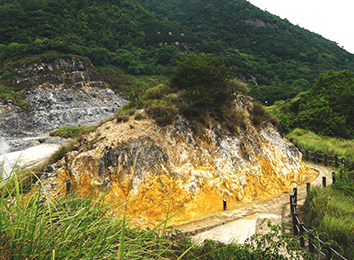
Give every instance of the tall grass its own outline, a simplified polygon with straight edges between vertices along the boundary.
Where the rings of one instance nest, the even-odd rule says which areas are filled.
[[[158,259],[166,255],[174,254],[172,249],[173,240],[166,239],[167,231],[166,224],[170,216],[166,216],[166,221],[151,230],[144,230],[131,226],[123,210],[114,205],[104,202],[104,196],[94,196],[90,195],[85,198],[80,198],[73,196],[56,196],[48,197],[43,189],[43,183],[39,182],[37,186],[24,196],[21,192],[20,176],[14,174],[15,187],[9,186],[9,182],[4,182],[2,189],[8,190],[8,193],[2,192],[0,203],[0,251],[1,259]],[[12,194],[13,196],[7,198],[5,194]],[[164,230],[159,234],[158,229]],[[189,246],[193,246],[190,242]]]
[[[83,134],[86,133],[93,132],[97,129],[98,125],[93,125],[89,126],[81,126],[75,127],[63,126],[59,128],[59,129],[49,133],[50,136],[58,136],[64,138],[77,138]]]
[[[343,191],[347,185],[346,183],[337,182],[330,187],[325,188],[315,187],[311,188],[305,203],[305,210],[307,214],[307,219],[308,225],[312,228],[316,228],[322,235],[321,239],[328,240],[332,240],[338,243],[342,247],[343,253],[348,259],[354,259],[354,221],[353,217],[354,213],[354,199],[353,194],[349,194]]]
[[[268,225],[271,232],[265,235],[255,235],[244,245],[238,245],[234,243],[227,245],[209,240],[199,246],[192,242],[191,238],[183,236],[177,231],[167,225],[169,220],[175,216],[169,214],[169,210],[163,222],[154,228],[150,229],[142,229],[131,225],[129,217],[125,213],[125,209],[107,202],[103,194],[99,196],[90,194],[85,197],[75,197],[75,191],[65,196],[53,195],[49,196],[44,183],[38,181],[31,191],[24,195],[19,173],[12,176],[12,185],[7,181],[2,184],[2,189],[8,192],[2,192],[0,199],[0,259],[7,259],[162,259],[279,259],[288,259],[279,252],[286,246],[286,254],[294,259],[311,259],[306,252],[299,252],[298,241],[286,234],[281,234],[281,227]]]
[[[329,137],[317,135],[311,131],[300,129],[295,129],[285,137],[295,144],[299,149],[304,150],[309,149],[307,150],[316,151],[331,155],[336,155],[346,158],[347,164],[354,165],[354,140],[349,140]]]

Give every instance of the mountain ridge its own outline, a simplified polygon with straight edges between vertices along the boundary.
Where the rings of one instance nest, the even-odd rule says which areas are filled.
[[[180,56],[187,51],[211,53],[233,69],[234,76],[252,84],[251,94],[260,101],[270,104],[277,100],[296,96],[300,92],[309,90],[320,73],[332,70],[354,69],[354,56],[342,49],[335,43],[267,12],[263,11],[244,0],[220,1],[211,0],[175,1],[151,1],[101,0],[97,1],[85,0],[67,2],[63,0],[58,1],[50,0],[20,1],[0,0],[0,15],[5,18],[0,21],[0,62],[4,64],[6,60],[18,59],[26,55],[34,55],[52,51],[89,57],[95,66],[113,66],[135,75],[167,74],[171,72]],[[275,26],[258,27],[257,24],[270,24]],[[7,72],[0,69],[0,74]]]

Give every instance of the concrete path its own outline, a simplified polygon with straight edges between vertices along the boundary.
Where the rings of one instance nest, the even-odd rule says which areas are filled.
[[[192,239],[200,243],[207,239],[218,241],[228,244],[233,241],[237,243],[244,243],[246,239],[256,233],[263,233],[267,232],[266,228],[262,230],[258,227],[264,218],[270,219],[274,225],[282,222],[290,224],[291,222],[289,204],[289,196],[294,192],[288,191],[273,198],[257,201],[250,203],[246,203],[241,207],[233,210],[220,212],[216,215],[175,226],[175,228],[180,230],[185,233],[192,235]],[[328,186],[331,182],[332,170],[318,165],[307,163],[307,166],[317,171],[319,176],[311,182],[311,185],[322,185],[322,177],[326,176]],[[298,205],[303,205],[306,197],[306,184],[303,184],[298,187]]]

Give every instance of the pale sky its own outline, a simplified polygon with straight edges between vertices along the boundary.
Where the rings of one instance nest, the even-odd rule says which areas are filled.
[[[270,13],[278,16],[283,19],[285,18],[294,25],[298,25],[303,28],[316,33],[331,41],[338,43],[338,46],[342,47],[347,51],[354,54],[354,0],[247,0],[252,4],[258,7],[262,10],[266,10]]]

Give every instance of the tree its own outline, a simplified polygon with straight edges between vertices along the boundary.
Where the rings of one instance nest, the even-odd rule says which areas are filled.
[[[232,87],[230,82],[231,76],[230,71],[226,68],[224,64],[215,58],[207,54],[199,54],[191,53],[186,55],[183,59],[177,61],[177,65],[169,79],[171,86],[184,91],[186,97],[190,100],[190,105],[186,112],[192,114],[199,113],[201,108],[208,108],[214,110],[219,109],[223,101],[233,95]]]
[[[325,74],[321,74],[313,87],[300,101],[299,113],[298,118],[300,121],[300,125],[306,129],[311,130],[323,135],[334,136],[345,138],[354,138],[354,122],[352,114],[354,107],[354,81],[352,72],[345,70],[343,71],[330,71]]]

